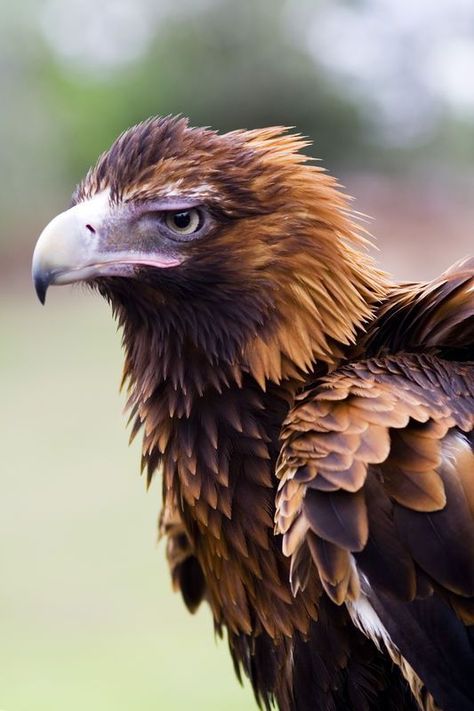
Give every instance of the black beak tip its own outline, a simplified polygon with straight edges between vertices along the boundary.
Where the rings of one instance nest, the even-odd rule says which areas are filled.
[[[45,303],[47,290],[50,282],[50,280],[47,276],[33,272],[33,281],[35,290],[38,298],[41,304],[44,305]]]

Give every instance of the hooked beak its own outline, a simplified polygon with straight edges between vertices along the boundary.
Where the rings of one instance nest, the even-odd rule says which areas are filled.
[[[40,302],[44,304],[47,290],[50,285],[59,285],[82,281],[89,281],[100,276],[134,276],[138,267],[147,266],[166,268],[179,265],[182,261],[174,255],[156,254],[137,249],[130,237],[127,222],[120,214],[113,214],[109,204],[109,193],[105,191],[57,215],[45,228],[38,239],[34,252],[32,266],[32,276],[36,292]]]

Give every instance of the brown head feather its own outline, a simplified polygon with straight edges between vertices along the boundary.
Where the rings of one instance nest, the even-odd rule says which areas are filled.
[[[302,379],[319,361],[332,367],[372,313],[372,306],[386,292],[386,279],[363,251],[367,238],[350,213],[348,199],[340,192],[337,182],[300,152],[308,141],[281,128],[231,132],[222,136],[211,130],[189,128],[184,118],[152,119],[123,133],[75,192],[75,201],[83,200],[108,187],[113,200],[132,203],[166,197],[194,200],[213,216],[214,226],[204,238],[185,245],[186,257],[184,264],[160,275],[144,274],[143,284],[121,280],[100,280],[100,289],[112,299],[122,321],[132,323],[133,335],[126,330],[125,340],[129,353],[127,370],[133,380],[137,373],[137,332],[153,322],[161,327],[160,341],[172,333],[174,352],[161,357],[165,377],[173,361],[174,377],[179,383],[191,375],[177,372],[185,350],[192,350],[194,360],[226,363],[227,377],[235,379],[237,370],[251,373],[263,389],[268,381],[276,382],[293,377]],[[147,394],[151,377],[149,373],[139,387]],[[200,379],[196,366],[193,379]],[[139,366],[142,381],[144,368]]]

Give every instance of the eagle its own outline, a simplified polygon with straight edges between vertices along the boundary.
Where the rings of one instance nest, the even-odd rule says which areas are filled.
[[[74,191],[71,207],[51,220],[40,236],[33,255],[33,281],[41,303],[49,286],[84,281],[106,298],[121,329],[125,359],[123,381],[127,391],[132,436],[143,434],[142,467],[148,481],[159,474],[164,496],[159,528],[165,538],[172,580],[192,613],[204,599],[209,604],[218,635],[226,636],[238,678],[249,677],[259,706],[287,711],[474,710],[474,258],[466,258],[429,283],[396,283],[377,267],[367,248],[370,240],[337,181],[304,154],[307,140],[283,127],[220,132],[190,127],[186,118],[168,116],[148,119],[121,134]]]

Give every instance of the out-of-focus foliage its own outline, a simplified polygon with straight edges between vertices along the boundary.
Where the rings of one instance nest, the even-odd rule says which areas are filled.
[[[320,0],[247,0],[237,3],[227,0],[181,1],[159,0],[25,0],[20,9],[3,0],[0,33],[0,88],[3,99],[1,113],[0,208],[5,229],[1,231],[0,251],[25,244],[27,231],[39,220],[64,203],[72,185],[121,130],[151,114],[182,112],[196,124],[212,125],[220,130],[276,124],[292,125],[315,140],[313,152],[334,169],[407,170],[407,166],[456,171],[469,167],[474,159],[474,101],[467,87],[474,67],[474,8],[468,0],[434,4],[424,0],[403,9],[395,0],[363,0],[327,2]]]

